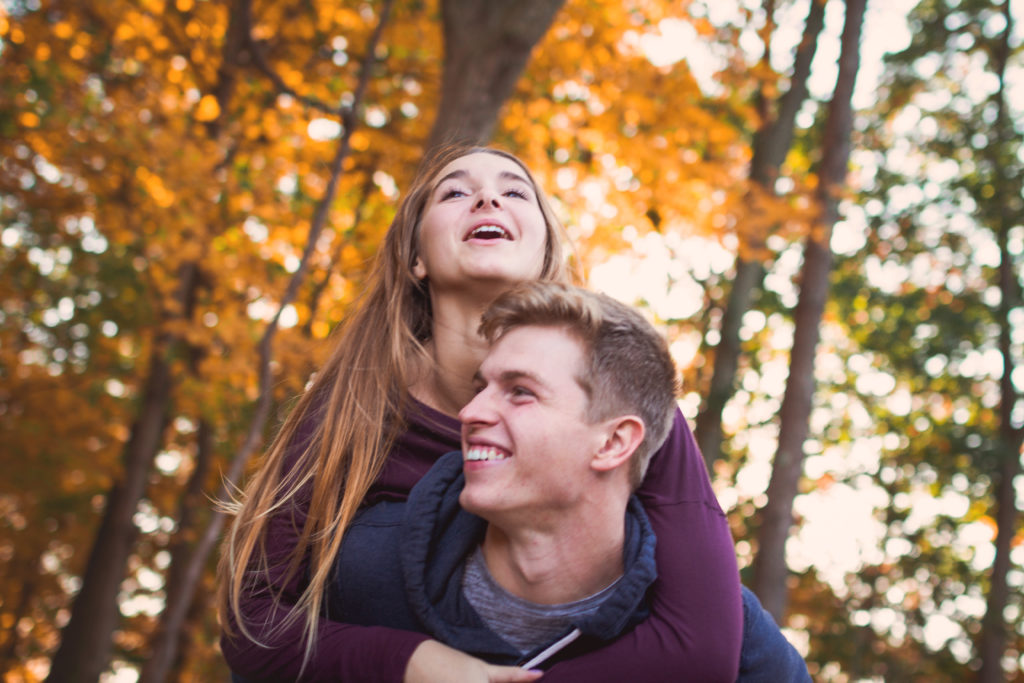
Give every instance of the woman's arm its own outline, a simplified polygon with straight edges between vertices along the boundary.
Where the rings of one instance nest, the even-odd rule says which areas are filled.
[[[259,575],[243,594],[241,609],[248,627],[259,643],[247,638],[233,625],[234,637],[221,636],[221,645],[225,658],[233,671],[249,680],[298,680],[299,670],[303,671],[302,681],[376,681],[401,682],[416,650],[429,639],[428,635],[384,627],[351,625],[325,619],[319,619],[316,646],[303,670],[304,648],[302,619],[288,624],[287,616],[305,590],[308,571],[308,555],[287,582],[286,569],[290,553],[296,546],[308,512],[305,502],[296,502],[290,510],[277,512],[268,524],[266,554],[269,571]],[[459,447],[459,426],[456,420],[415,402],[407,418],[410,427],[398,435],[383,472],[368,496],[369,501],[405,499],[412,487],[441,455]],[[289,449],[287,467],[294,468],[302,449],[308,444],[315,430],[316,410],[300,425]],[[437,680],[445,680],[441,671]]]
[[[633,630],[599,650],[554,665],[544,677],[544,682],[605,681],[627,680],[645,683],[656,681],[736,681],[743,625],[740,585],[734,547],[727,521],[714,495],[702,457],[684,417],[678,410],[669,437],[653,458],[639,494],[657,537],[656,555],[658,578],[653,586],[650,616]]]
[[[240,633],[237,623],[232,624],[233,636],[221,635],[221,647],[225,658],[233,672],[250,681],[378,681],[382,683],[401,683],[411,654],[429,636],[390,628],[347,625],[325,619],[319,619],[315,648],[304,668],[305,646],[302,618],[289,622],[288,616],[302,592],[308,567],[304,562],[290,580],[285,581],[288,553],[298,544],[298,533],[304,523],[305,507],[296,506],[294,514],[278,512],[269,523],[266,551],[270,570],[256,577],[257,583],[248,587],[242,598],[241,610],[249,630],[259,643]]]

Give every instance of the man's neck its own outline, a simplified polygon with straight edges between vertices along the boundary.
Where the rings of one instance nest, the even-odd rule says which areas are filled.
[[[538,604],[560,604],[577,601],[600,591],[610,585],[623,574],[624,512],[613,516],[605,514],[583,515],[562,518],[555,528],[518,528],[511,533],[495,524],[489,524],[482,547],[484,559],[493,578],[501,587],[516,596]],[[604,509],[623,510],[624,506],[611,505]]]

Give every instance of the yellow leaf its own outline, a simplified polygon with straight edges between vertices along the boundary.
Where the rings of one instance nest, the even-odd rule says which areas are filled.
[[[135,37],[136,33],[135,29],[127,22],[119,24],[114,33],[114,42],[123,42]],[[58,23],[58,27],[64,25]]]
[[[173,204],[175,198],[174,193],[167,189],[160,177],[150,171],[144,167],[141,166],[136,169],[136,177],[144,186],[148,194],[153,198],[157,205],[163,208],[167,208]]]
[[[351,135],[350,144],[352,149],[358,151],[364,151],[369,148],[370,141],[368,136],[360,131],[356,131]]]
[[[313,323],[311,327],[311,331],[315,339],[323,339],[327,337],[330,331],[330,326],[325,321],[318,320]]]
[[[73,30],[71,24],[66,21],[61,21],[54,25],[53,30],[54,34],[59,38],[64,39],[71,37]]]
[[[220,113],[220,108],[219,104],[214,96],[209,94],[202,97],[196,109],[195,118],[199,121],[212,121],[219,117]]]

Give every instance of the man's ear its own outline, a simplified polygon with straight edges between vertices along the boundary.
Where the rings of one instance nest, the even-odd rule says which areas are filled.
[[[643,440],[645,432],[644,424],[641,418],[633,415],[627,415],[614,418],[604,423],[605,437],[604,442],[592,458],[591,467],[597,471],[610,471],[626,463]]]

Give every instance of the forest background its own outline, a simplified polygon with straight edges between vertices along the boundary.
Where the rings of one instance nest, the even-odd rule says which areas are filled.
[[[424,150],[448,138],[489,141],[519,153],[553,196],[589,284],[638,305],[665,330],[683,375],[682,407],[695,426],[717,493],[731,521],[743,577],[782,624],[818,681],[1024,681],[1022,426],[1024,422],[1024,260],[1022,8],[1004,0],[865,1],[445,0],[3,0],[0,7],[0,665],[5,681],[224,681],[212,596],[216,547],[225,521],[213,508],[257,463],[260,450],[326,354],[330,333],[360,290],[366,267]]]

